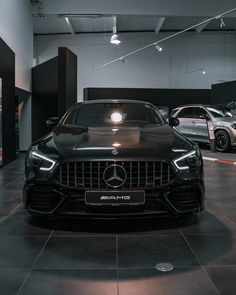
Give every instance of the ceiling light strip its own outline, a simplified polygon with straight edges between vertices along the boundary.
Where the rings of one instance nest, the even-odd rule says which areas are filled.
[[[157,41],[142,47],[127,54],[115,59],[108,62],[94,69],[96,70],[105,67],[114,63],[118,61],[121,61],[130,56],[140,52],[150,47],[158,45],[160,43],[175,37],[184,33],[190,30],[197,28],[197,27],[216,19],[222,19],[222,17],[236,11],[236,7],[232,9],[224,12],[220,14],[205,20],[199,23],[185,29],[181,31],[175,33]]]

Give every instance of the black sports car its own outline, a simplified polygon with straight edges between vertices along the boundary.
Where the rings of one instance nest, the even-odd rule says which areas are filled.
[[[178,216],[201,211],[204,207],[203,163],[199,148],[172,128],[178,124],[178,119],[170,118],[168,123],[152,104],[140,101],[120,100],[96,100],[76,104],[68,111],[58,123],[55,118],[49,119],[47,123],[51,125],[58,125],[50,133],[36,142],[29,148],[26,158],[24,194],[24,204],[29,213],[33,215],[53,217],[68,216],[103,218],[160,215],[167,215]]]

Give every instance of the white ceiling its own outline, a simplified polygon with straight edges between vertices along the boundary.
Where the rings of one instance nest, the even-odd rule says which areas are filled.
[[[34,34],[51,34],[70,33],[70,28],[62,15],[73,14],[97,14],[101,17],[91,18],[71,17],[71,21],[74,28],[75,32],[79,33],[92,32],[108,32],[112,31],[113,21],[112,15],[116,15],[118,23],[118,32],[124,31],[128,32],[139,31],[154,31],[159,23],[161,31],[170,31],[183,30],[204,20],[236,7],[236,0],[184,0],[123,0],[70,0],[30,0],[35,3],[32,7],[34,18]],[[236,13],[235,11],[224,18],[227,26],[220,28],[220,20],[214,20],[202,29],[205,30],[236,30]],[[164,24],[162,21],[165,16]]]
[[[34,17],[34,34],[50,34],[71,33],[68,25],[66,22],[64,17],[60,17],[56,15],[47,15],[44,17]],[[154,31],[157,25],[160,18],[152,16],[118,16],[118,32],[127,31]],[[71,18],[72,23],[74,28],[77,33],[94,32],[107,32],[112,31],[113,21],[112,17],[101,17],[99,18],[90,18],[86,19],[76,18]],[[198,23],[205,19],[197,17],[168,17],[165,21],[161,28],[162,31],[170,31],[181,30],[191,26]],[[225,22],[226,26],[223,28],[220,27],[220,20],[213,21],[206,26],[203,30],[214,30],[218,31],[225,30],[236,30],[236,18],[225,18]]]

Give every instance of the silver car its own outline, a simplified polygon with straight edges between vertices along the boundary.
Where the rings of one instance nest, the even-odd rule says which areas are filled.
[[[187,105],[185,106],[178,107],[171,111],[171,116],[178,118],[180,122],[179,126],[175,127],[177,131],[185,136],[191,140],[204,143],[209,143],[209,139],[207,123],[208,119],[212,121],[215,136],[216,150],[222,152],[230,151],[231,147],[236,146],[236,117],[232,117],[228,116],[219,108],[214,106],[202,105]]]

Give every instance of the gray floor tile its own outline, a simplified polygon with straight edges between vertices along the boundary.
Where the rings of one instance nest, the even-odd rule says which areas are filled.
[[[36,266],[36,268],[104,268],[116,268],[116,241],[115,237],[52,237],[49,241],[44,251],[40,257]]]
[[[25,285],[20,294],[23,295],[53,295],[51,294],[60,295],[103,295],[107,294],[112,295],[116,295],[117,291],[116,270],[72,270],[64,269],[58,270],[34,270],[30,275]]]
[[[236,265],[236,235],[229,234],[227,235],[212,235],[186,236],[186,237],[192,248],[194,252],[197,256],[203,265]]]
[[[157,263],[164,262],[168,262],[176,266],[195,266],[199,265],[198,261],[196,260],[189,247],[185,241],[181,236],[165,235],[167,236],[118,236],[118,264],[120,268],[143,268],[154,267]]]
[[[18,190],[6,189],[0,189],[0,202],[5,201],[18,201],[22,202],[22,197],[23,197],[22,193],[22,189]]]
[[[178,223],[176,219],[167,219],[169,218],[162,219],[158,219],[142,220],[103,220],[82,220],[74,221],[73,223],[64,221],[58,222],[53,225],[54,232],[52,236],[81,236],[85,235],[100,236],[113,236],[117,233],[120,235],[181,235],[177,227]]]
[[[214,234],[221,234],[228,235],[232,232],[236,232],[236,223],[235,223],[230,219],[226,216],[222,214],[218,214],[205,210],[205,211],[201,213],[197,216],[192,218],[195,222],[187,222],[183,219],[181,223],[180,221],[179,227],[182,233],[186,235],[199,235],[207,234],[205,235]],[[191,218],[188,219],[191,220]]]
[[[15,236],[1,236],[0,239],[1,243],[0,244],[0,268],[30,268],[39,254],[41,250],[47,239],[47,237],[37,237]]]
[[[205,268],[207,272],[214,284],[215,284],[221,295],[235,295],[236,293],[236,266],[219,266],[221,267],[213,266],[209,266]]]
[[[51,234],[52,230],[48,229],[45,229],[42,227],[35,226],[30,224],[29,218],[28,218],[22,215],[19,216],[15,215],[14,216],[8,217],[2,222],[0,222],[0,236],[5,235],[10,235],[17,236],[15,235],[28,236],[34,236],[41,235],[48,236]]]
[[[18,201],[0,201],[0,214],[4,215],[8,215],[13,212],[14,212],[15,209],[19,206],[20,202]]]
[[[16,295],[22,284],[29,270],[25,269],[0,269],[0,294],[3,295]]]
[[[141,295],[146,294],[151,295],[155,295],[159,294],[164,295],[200,295],[216,295],[218,294],[211,282],[202,270],[201,268],[177,268],[170,272],[166,273],[160,272],[154,269],[141,269],[129,270],[125,269],[119,270],[119,295]]]

